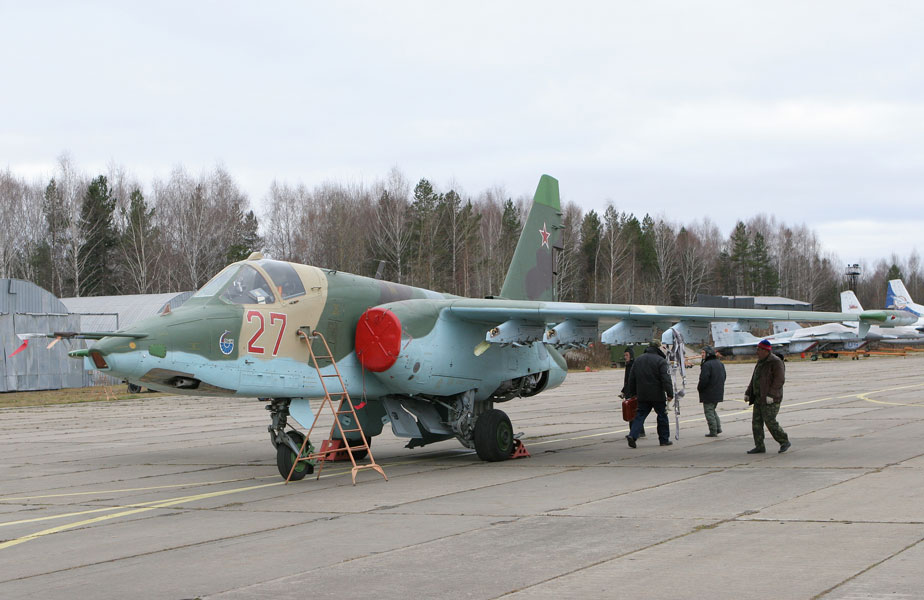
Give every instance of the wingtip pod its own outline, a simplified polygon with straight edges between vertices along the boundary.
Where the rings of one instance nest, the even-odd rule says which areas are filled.
[[[918,318],[912,313],[902,310],[887,310],[869,310],[861,312],[858,319],[862,322],[874,323],[884,327],[894,327],[914,324]]]

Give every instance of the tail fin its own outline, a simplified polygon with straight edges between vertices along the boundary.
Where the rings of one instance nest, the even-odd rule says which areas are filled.
[[[714,347],[718,349],[752,344],[756,344],[761,339],[748,332],[740,331],[736,328],[737,322],[712,322],[711,327]]]
[[[796,331],[797,330],[802,329],[802,326],[797,323],[793,321],[773,321],[773,328],[774,334]]]
[[[561,214],[558,180],[544,174],[540,180],[533,201],[505,279],[500,295],[505,298],[519,300],[551,301],[556,299],[555,285],[556,265],[554,251],[560,247],[562,212]]]
[[[902,310],[906,310],[920,316],[924,313],[924,307],[914,302],[911,298],[901,279],[895,279],[889,281],[887,289],[886,308]]]
[[[863,308],[854,292],[850,290],[841,292],[841,312],[853,314],[863,313]]]
[[[841,292],[841,312],[852,314],[859,314],[863,312],[863,308],[854,292],[850,290]],[[849,327],[857,327],[857,322],[846,321],[842,324]],[[861,323],[860,327],[868,332],[869,327],[869,323],[863,324]]]

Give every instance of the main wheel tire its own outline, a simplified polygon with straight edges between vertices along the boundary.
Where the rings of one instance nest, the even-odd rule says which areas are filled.
[[[306,461],[301,461],[297,463],[293,472],[291,467],[296,460],[296,454],[287,444],[279,444],[277,447],[277,467],[281,476],[285,479],[289,476],[290,471],[292,471],[291,481],[295,481],[303,479],[308,474],[314,473],[314,465]],[[295,445],[300,447],[305,438],[303,434],[294,430],[290,430],[286,434]],[[305,449],[306,454],[311,452],[313,448],[309,442]]]
[[[142,390],[142,386],[131,383],[127,383],[127,389],[128,393],[132,394],[136,394],[141,392]]]
[[[474,444],[478,457],[485,461],[494,462],[506,460],[512,455],[514,443],[514,437],[511,423],[508,416],[503,411],[496,409],[489,409],[480,415],[476,422],[474,429]]]

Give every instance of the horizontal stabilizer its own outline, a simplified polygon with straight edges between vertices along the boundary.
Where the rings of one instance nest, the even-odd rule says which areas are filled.
[[[793,321],[777,321],[773,323],[773,328],[774,334],[784,333],[788,332],[792,332],[803,328],[799,324]]]

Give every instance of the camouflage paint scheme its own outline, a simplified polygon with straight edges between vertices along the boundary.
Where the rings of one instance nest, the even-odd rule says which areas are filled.
[[[602,334],[604,343],[647,342],[656,328],[672,328],[692,342],[707,334],[709,320],[883,321],[888,315],[749,310],[555,302],[555,252],[562,232],[558,181],[544,174],[541,179],[499,298],[471,299],[310,266],[264,259],[258,255],[228,266],[181,307],[136,324],[112,337],[89,333],[86,337],[102,337],[87,350],[72,353],[84,357],[87,369],[97,368],[148,388],[175,393],[284,399],[284,408],[306,405],[306,399],[323,396],[320,380],[298,330],[323,332],[354,403],[363,405],[358,414],[367,437],[380,434],[384,423],[391,422],[395,434],[411,438],[410,447],[455,437],[468,447],[476,446],[472,431],[480,415],[499,402],[532,395],[560,385],[566,376],[566,364],[556,348],[584,345],[597,339],[600,325],[616,323]],[[373,306],[390,311],[401,323],[400,349],[388,368],[376,373],[364,368],[354,346],[358,319]],[[402,408],[417,420],[409,429]],[[334,372],[328,360],[322,362],[324,373]],[[273,445],[282,443],[278,425]]]

